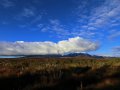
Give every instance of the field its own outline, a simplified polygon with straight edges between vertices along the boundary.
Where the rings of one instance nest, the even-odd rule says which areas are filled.
[[[62,58],[28,58],[8,59],[0,59],[0,90],[120,90],[120,59],[118,58],[104,58],[98,59],[94,58],[82,57],[74,57],[72,58],[66,57]]]

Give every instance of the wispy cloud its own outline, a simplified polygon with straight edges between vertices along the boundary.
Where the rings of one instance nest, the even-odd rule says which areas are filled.
[[[35,6],[34,5],[32,6],[31,4],[31,6],[23,8],[22,9],[20,13],[15,17],[15,20],[19,21],[23,21],[25,23],[19,24],[19,27],[26,28],[31,30],[33,29],[30,29],[31,27],[34,28],[39,31],[42,27],[43,28],[44,25],[45,27],[45,23],[42,22],[47,22],[47,17],[46,19],[47,13],[48,12],[44,9],[39,9]]]
[[[83,33],[82,31],[84,30],[84,34],[90,32],[88,33],[92,32],[93,33],[94,31],[94,35],[100,36],[98,35],[104,34],[103,31],[109,33],[110,30],[111,32],[111,28],[115,27],[116,26],[120,25],[119,19],[120,17],[120,4],[119,6],[120,0],[106,0],[102,1],[99,5],[95,6],[95,5],[92,6],[93,3],[90,3],[86,0],[87,1],[82,1],[85,3],[80,3],[80,4],[77,9],[78,17],[78,23],[80,23],[80,25],[79,30]],[[88,4],[91,4],[92,7],[90,9],[86,9]],[[82,26],[81,24],[82,22]]]
[[[1,4],[4,8],[8,8],[16,5],[15,4],[13,1],[9,0],[1,0],[0,2],[0,6]]]
[[[51,30],[54,30],[52,31],[57,33],[55,34],[62,35],[69,35],[69,31],[65,28],[65,26],[61,24],[59,20],[50,20],[51,28]]]
[[[114,18],[116,18],[120,17],[120,13],[119,15],[120,10],[120,6],[119,5],[120,1],[118,0],[113,0],[115,1],[111,0],[105,0],[105,1],[101,6],[94,9],[93,10],[91,13],[90,20],[89,19],[89,24],[88,25],[97,27],[101,27],[102,25],[102,27],[108,25],[106,24],[111,24]]]
[[[36,8],[32,6],[28,7],[21,8],[21,10],[15,15],[14,19],[18,21],[24,21],[25,22],[28,18],[31,22],[31,20],[35,15],[36,17]],[[30,23],[30,22],[29,21],[29,23]]]
[[[89,41],[89,40],[84,39],[80,37],[76,37],[74,38],[69,38],[68,40],[64,40],[60,41],[57,43],[52,42],[48,41],[42,42],[26,42],[22,41],[10,42],[0,42],[0,55],[36,55],[43,54],[41,55],[50,54],[63,54],[68,53],[81,52],[85,52],[92,51],[98,49],[98,45],[99,46],[97,43]]]
[[[120,46],[117,46],[112,48],[113,54],[113,56],[117,56],[120,57]]]
[[[15,20],[19,21],[23,21],[25,23],[19,24],[19,27],[24,28],[26,28],[32,30],[30,29],[33,25],[35,27],[33,28],[39,29],[37,30],[41,29],[41,28],[43,24],[41,23],[40,23],[42,18],[44,14],[44,12],[42,12],[36,11],[36,8],[31,6],[32,7],[23,8],[21,12],[15,17]]]
[[[40,13],[39,15],[35,15],[37,16],[28,24],[33,24],[40,21],[42,19],[42,15]],[[40,24],[39,23],[39,25],[40,25]]]
[[[49,22],[49,24],[45,25],[44,26],[41,30],[43,32],[47,32],[56,34],[57,37],[66,37],[70,35],[71,34],[69,30],[67,29],[65,25],[61,24],[61,22],[57,19],[50,19]],[[41,28],[41,27],[40,26],[40,28]]]
[[[115,31],[111,33],[108,37],[110,39],[114,39],[120,36],[120,31]]]
[[[35,15],[34,8],[30,8],[32,7],[28,8],[24,8],[20,15],[24,17],[30,17]]]
[[[111,30],[115,27],[119,26],[120,24],[120,4],[119,6],[120,0],[104,0],[100,1],[100,5],[99,2],[94,0],[90,2],[89,0],[81,0],[76,2],[79,4],[76,4],[77,10],[76,8],[75,12],[71,13],[76,19],[72,20],[74,21],[73,23],[71,19],[70,19],[71,21],[67,22],[63,22],[65,21],[59,18],[59,17],[55,19],[52,19],[52,16],[48,15],[48,18],[46,18],[45,13],[48,11],[42,10],[44,11],[39,11],[36,6],[32,5],[29,7],[20,8],[22,9],[16,19],[23,19],[19,22],[25,22],[19,25],[21,27],[25,27],[29,29],[32,28],[30,27],[37,29],[35,30],[40,30],[43,32],[47,32],[52,34],[58,37],[63,37],[61,38],[67,37],[78,36],[91,39],[94,38],[104,38],[107,36],[106,33],[110,33]],[[118,29],[115,35],[110,35],[110,37],[116,37],[120,35],[118,33],[117,35]],[[98,5],[92,5],[96,3]],[[7,1],[11,1],[9,0],[4,0]],[[68,17],[70,18],[72,17]],[[45,14],[42,14],[43,13]]]

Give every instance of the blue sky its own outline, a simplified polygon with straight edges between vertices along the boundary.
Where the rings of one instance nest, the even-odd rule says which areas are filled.
[[[3,42],[8,42],[13,43],[18,41],[31,42],[42,42],[49,41],[55,43],[57,43],[63,40],[67,40],[71,38],[79,37],[83,39],[82,42],[80,39],[80,47],[83,41],[88,41],[96,43],[99,47],[96,49],[91,49],[81,51],[83,52],[88,52],[92,54],[102,55],[119,56],[120,50],[120,12],[120,4],[119,6],[120,0],[0,0],[0,40],[1,44],[3,44]],[[4,47],[2,46],[0,48],[2,51],[2,53],[6,50],[2,48]],[[37,47],[35,46],[33,45],[33,47]]]

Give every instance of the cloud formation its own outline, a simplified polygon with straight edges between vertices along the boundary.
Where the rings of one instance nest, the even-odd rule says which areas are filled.
[[[68,29],[66,29],[66,26],[62,24],[61,24],[60,20],[56,19],[50,19],[49,21],[49,25],[46,26],[45,24],[43,28],[42,26],[42,30],[40,26],[41,32],[44,32],[55,33],[58,38],[62,38],[60,37],[64,38],[62,37],[72,36],[72,35]]]
[[[111,34],[108,38],[110,39],[113,39],[120,36],[120,31],[116,31],[112,33]]]
[[[57,43],[52,42],[48,41],[42,42],[26,42],[22,41],[10,42],[0,42],[0,55],[39,55],[54,54],[63,54],[72,53],[83,52],[92,51],[98,49],[99,45],[97,43],[89,41],[89,40],[84,39],[80,37],[76,37],[74,38],[69,38],[68,40],[64,40],[60,41]]]
[[[85,37],[83,36],[88,36],[88,38],[97,37],[106,38],[107,34],[106,36],[105,34],[110,32],[113,28],[115,28],[120,25],[120,20],[119,22],[120,14],[120,4],[119,6],[120,0],[100,0],[100,3],[99,0],[98,0],[97,5],[97,6],[92,4],[97,2],[95,1],[93,0],[93,2],[89,2],[86,0],[80,2],[76,11],[78,14],[78,21],[81,25],[82,22],[82,26],[77,29],[79,29],[78,32],[80,29],[80,36]],[[90,9],[86,9],[90,4],[91,8]],[[90,34],[90,33],[94,33],[95,34]],[[119,31],[118,29],[117,31]],[[104,33],[105,32],[107,33]]]
[[[13,2],[10,0],[1,0],[0,2],[0,6],[1,4],[4,8],[8,8],[11,7],[15,5],[14,2]]]
[[[117,47],[113,47],[112,50],[114,55],[112,56],[115,56],[120,57],[120,46],[115,46]]]
[[[50,19],[50,22],[48,22],[48,25],[43,25],[42,30],[40,26],[40,29],[38,29],[42,31],[45,32],[55,33],[57,37],[64,37],[75,36],[79,36],[85,38],[83,37],[90,39],[96,38],[96,37],[100,39],[107,38],[108,35],[104,35],[107,33],[110,33],[111,29],[112,31],[114,27],[115,28],[120,25],[120,7],[119,2],[120,4],[120,0],[105,0],[101,1],[101,0],[97,2],[93,0],[93,2],[91,2],[87,0],[82,1],[80,0],[81,1],[76,1],[76,9],[73,9],[74,14],[72,14],[76,16],[76,19],[72,20],[66,24],[65,25],[63,21],[56,18],[57,19]],[[94,5],[95,2],[97,5]],[[73,24],[73,26],[70,25]],[[117,36],[119,36],[118,33]],[[90,7],[89,9],[87,8]],[[118,29],[117,31],[119,31]],[[109,36],[111,36],[110,34]]]

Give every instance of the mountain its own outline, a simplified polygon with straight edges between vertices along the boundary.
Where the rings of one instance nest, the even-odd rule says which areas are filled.
[[[48,55],[28,55],[23,58],[51,58],[58,57],[62,57],[62,55],[56,54],[52,54]]]
[[[85,53],[71,53],[63,56],[66,57],[71,57],[82,56],[93,57],[89,54]]]
[[[86,57],[99,58],[105,58],[102,56],[92,55],[85,53],[71,53],[69,54],[63,55],[57,54],[43,55],[30,55],[23,57],[26,58],[52,58],[65,57]]]
[[[97,59],[101,58],[105,58],[102,56],[92,55],[85,53],[72,53],[63,55],[58,54],[54,54],[42,55],[29,55],[15,56],[0,56],[0,58],[53,58],[66,57],[79,57],[92,58],[99,58]]]

